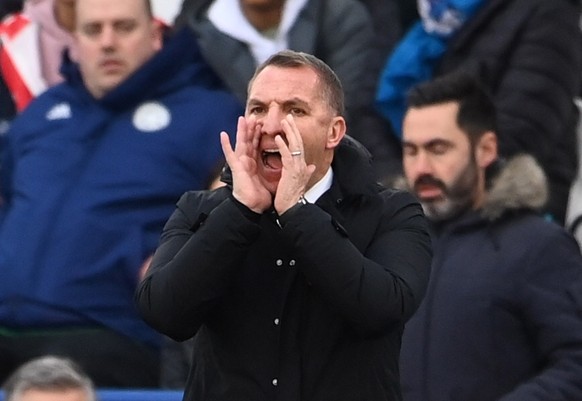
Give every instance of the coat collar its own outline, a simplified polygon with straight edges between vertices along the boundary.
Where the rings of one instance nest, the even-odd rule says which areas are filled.
[[[372,163],[372,157],[368,150],[360,143],[351,137],[346,135],[340,144],[336,151],[332,165],[336,176],[334,180],[340,187],[342,191],[345,195],[374,195],[378,193],[380,186],[376,180]]]

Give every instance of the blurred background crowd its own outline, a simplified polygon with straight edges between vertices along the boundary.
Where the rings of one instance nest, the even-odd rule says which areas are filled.
[[[102,0],[80,0],[88,9],[76,9],[76,0],[0,0],[0,261],[0,383],[18,367],[34,357],[56,353],[76,360],[98,387],[182,389],[186,383],[191,347],[158,335],[140,319],[133,304],[133,291],[146,270],[165,222],[183,191],[213,187],[223,164],[218,132],[236,133],[236,117],[244,112],[248,82],[257,66],[279,50],[290,49],[311,53],[326,62],[340,77],[345,92],[348,134],[362,143],[372,155],[378,181],[391,186],[403,175],[401,142],[407,95],[412,86],[460,70],[479,80],[489,90],[495,103],[500,157],[509,158],[524,153],[534,157],[547,178],[549,196],[539,213],[582,239],[582,177],[579,166],[581,143],[579,103],[582,87],[581,3],[571,0],[151,0],[152,26],[144,25],[141,39],[116,41],[114,35],[101,47],[122,48],[117,56],[102,60],[91,51],[92,15]],[[106,82],[94,72],[100,63],[131,65],[117,81]]]

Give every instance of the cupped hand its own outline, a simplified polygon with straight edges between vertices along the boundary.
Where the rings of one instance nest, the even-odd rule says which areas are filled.
[[[236,143],[233,151],[227,132],[221,132],[220,139],[223,152],[226,160],[232,172],[233,184],[233,196],[240,202],[256,213],[261,213],[271,207],[272,203],[272,197],[269,191],[262,183],[258,174],[258,164],[260,160],[259,144],[260,138],[260,127],[252,117],[248,119],[242,116],[238,118],[236,138]]]
[[[307,189],[308,183],[315,169],[315,165],[310,165],[306,164],[303,142],[301,135],[292,116],[288,114],[281,124],[282,128],[285,133],[288,145],[281,136],[274,137],[281,155],[282,165],[282,171],[281,176],[274,201],[274,207],[278,214],[280,215],[296,204]]]

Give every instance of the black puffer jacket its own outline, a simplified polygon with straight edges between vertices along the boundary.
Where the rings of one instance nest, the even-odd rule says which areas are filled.
[[[578,114],[572,99],[579,93],[582,70],[582,42],[579,25],[580,3],[576,0],[488,0],[474,17],[467,23],[453,40],[436,71],[436,76],[461,68],[480,74],[491,87],[498,109],[498,131],[502,155],[509,156],[523,152],[531,154],[541,163],[550,181],[550,201],[547,209],[558,221],[563,221],[571,183],[576,173],[577,166],[576,141],[576,126]]]

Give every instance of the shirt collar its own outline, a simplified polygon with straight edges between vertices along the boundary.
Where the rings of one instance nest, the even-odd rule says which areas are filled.
[[[331,187],[334,175],[331,165],[328,170],[324,176],[304,194],[305,199],[310,203],[314,203]]]

